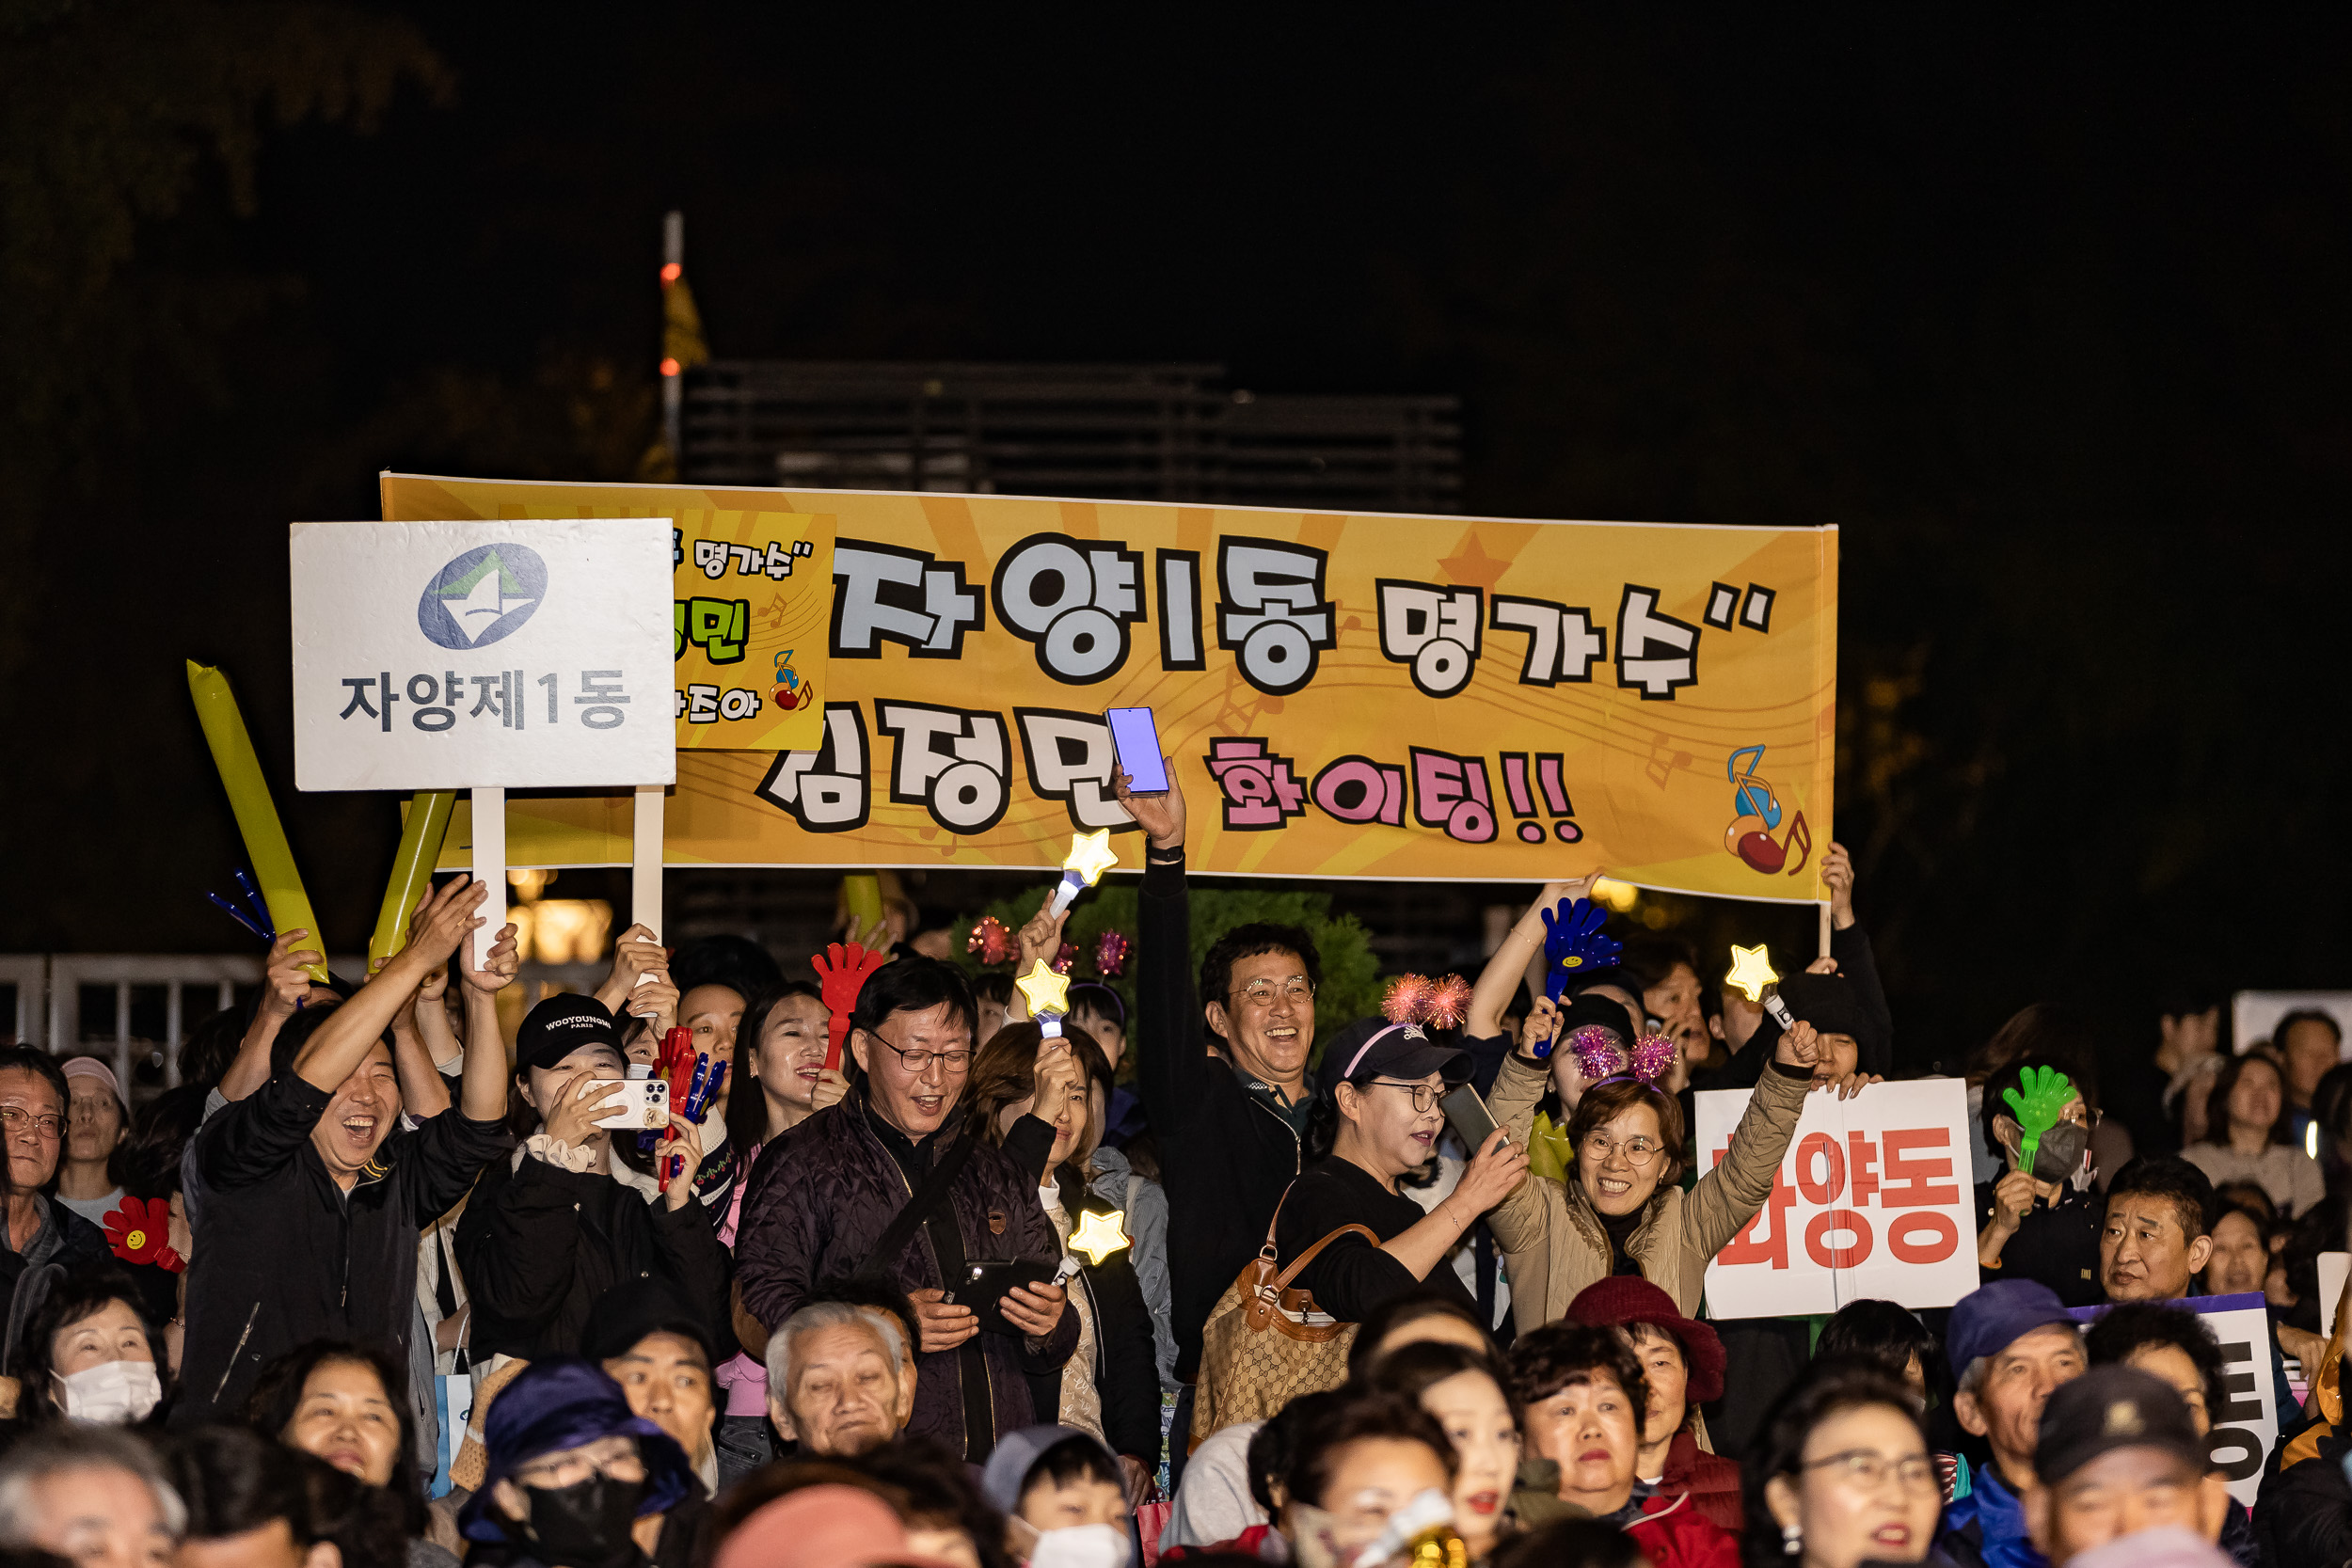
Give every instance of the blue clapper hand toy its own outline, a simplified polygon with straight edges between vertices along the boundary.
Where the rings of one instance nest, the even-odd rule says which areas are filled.
[[[1622,944],[1600,930],[1607,914],[1589,898],[1579,897],[1540,912],[1547,929],[1545,947],[1547,969],[1545,987],[1547,998],[1557,1005],[1570,978],[1615,968],[1622,952]],[[1534,1048],[1538,1058],[1549,1056],[1555,1041],[1543,1041]]]

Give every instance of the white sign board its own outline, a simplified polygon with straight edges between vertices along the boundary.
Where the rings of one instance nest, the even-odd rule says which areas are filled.
[[[2322,1324],[2319,1332],[2323,1338],[2332,1338],[2337,1312],[2348,1277],[2352,1275],[2352,1255],[2344,1252],[2326,1252],[2319,1255],[2317,1261]],[[2305,1368],[2306,1377],[2314,1376],[2316,1369]]]
[[[2314,1010],[2326,1013],[2336,1022],[2339,1032],[2339,1060],[2352,1060],[2352,990],[2274,991],[2243,990],[2233,993],[2230,1002],[2233,1049],[2241,1054],[2255,1043],[2272,1040],[2279,1021],[2290,1012]]]
[[[675,780],[671,521],[655,518],[293,524],[290,538],[297,786],[305,791],[640,785]]]
[[[2280,1419],[2273,1370],[2269,1322],[2262,1293],[2183,1298],[2168,1304],[2198,1313],[2220,1345],[2223,1357],[2223,1391],[2220,1405],[2208,1411],[2211,1426],[2206,1441],[2210,1464],[2227,1478],[2232,1496],[2250,1509],[2259,1491],[2265,1461],[2279,1436]],[[2106,1307],[2075,1308],[2069,1314],[2087,1323],[2097,1320]]]
[[[1851,1100],[1813,1092],[1783,1160],[1772,1194],[1756,1217],[1708,1266],[1707,1303],[1709,1316],[1723,1319],[1834,1312],[1854,1299],[1882,1298],[1917,1308],[1949,1307],[1979,1285],[1968,1148],[1973,1131],[1962,1080],[1945,1078],[1874,1085]],[[1695,1096],[1699,1163],[1703,1174],[1721,1163],[1751,1091],[1710,1091]]]

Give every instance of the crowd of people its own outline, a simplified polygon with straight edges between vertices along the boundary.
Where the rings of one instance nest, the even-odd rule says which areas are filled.
[[[2140,1059],[2100,1052],[2086,1022],[2056,1006],[2023,1010],[1971,1058],[1979,1288],[1944,1311],[1862,1299],[1823,1319],[1755,1319],[1708,1300],[1708,1265],[1765,1206],[1809,1097],[1862,1095],[1899,1059],[1843,848],[1830,847],[1831,954],[1779,985],[1786,1022],[1655,932],[1552,989],[1546,935],[1591,882],[1550,883],[1502,939],[1457,1016],[1319,1017],[1320,957],[1305,930],[1263,923],[1220,932],[1195,961],[1182,791],[1136,796],[1120,782],[1144,843],[1133,994],[1080,983],[1055,1006],[912,939],[888,958],[835,947],[807,980],[739,938],[666,947],[632,927],[596,993],[546,996],[506,1038],[497,1004],[519,970],[513,927],[485,934],[482,888],[457,877],[424,899],[402,949],[366,976],[329,979],[304,930],[277,937],[260,1001],[193,1031],[175,1087],[135,1110],[103,1061],[0,1048],[8,1246],[0,1249],[0,1546],[13,1562],[680,1568],[858,1564],[1122,1568],[1129,1563],[1759,1568],[1932,1562],[1951,1568],[2291,1567],[2352,1560],[2352,1482],[2319,1255],[2344,1249],[2352,1085],[2330,1018],[2304,1012],[2233,1053],[2209,998],[2170,1002]],[[2223,1351],[2191,1297],[2262,1297],[2269,1343]],[[1749,1091],[1725,1158],[1700,1170],[1692,1096]],[[632,1123],[630,1085],[686,1050],[699,1089]],[[2222,1434],[2266,1385],[2280,1438],[2250,1461]],[[1017,935],[1018,973],[1060,952],[1064,918],[1044,903]],[[1464,1137],[1465,1086],[1494,1128]],[[2053,1099],[2050,1126],[2020,1123],[2035,1093]]]

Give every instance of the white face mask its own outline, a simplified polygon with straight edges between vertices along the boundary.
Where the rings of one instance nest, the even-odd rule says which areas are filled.
[[[161,1400],[160,1379],[153,1362],[124,1360],[103,1363],[57,1380],[62,1385],[66,1416],[73,1419],[98,1424],[119,1425],[142,1420]]]
[[[1124,1568],[1129,1560],[1129,1543],[1126,1530],[1109,1524],[1095,1524],[1040,1532],[1035,1548],[1029,1558],[1030,1568]]]

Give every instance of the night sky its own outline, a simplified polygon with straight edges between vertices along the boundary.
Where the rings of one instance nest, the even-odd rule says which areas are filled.
[[[0,665],[11,734],[0,951],[237,951],[238,934],[200,900],[241,858],[181,677],[183,657],[222,664],[236,682],[333,944],[363,941],[396,828],[389,800],[292,795],[283,524],[374,515],[377,469],[627,479],[654,432],[660,213],[686,211],[689,275],[719,356],[1219,361],[1234,385],[1280,392],[1458,392],[1466,407],[1465,510],[1488,514],[1842,527],[1839,817],[1905,1036],[1948,1053],[2037,997],[2083,1000],[2140,1040],[2166,988],[2336,984],[2348,979],[2342,626],[2352,434],[2352,76],[2344,31],[2114,9],[1939,16],[1814,8],[1722,19],[1577,8],[1538,27],[1521,14],[1171,11],[1160,27],[1095,11],[1021,28],[874,8],[188,4],[14,7],[0,30]]]

